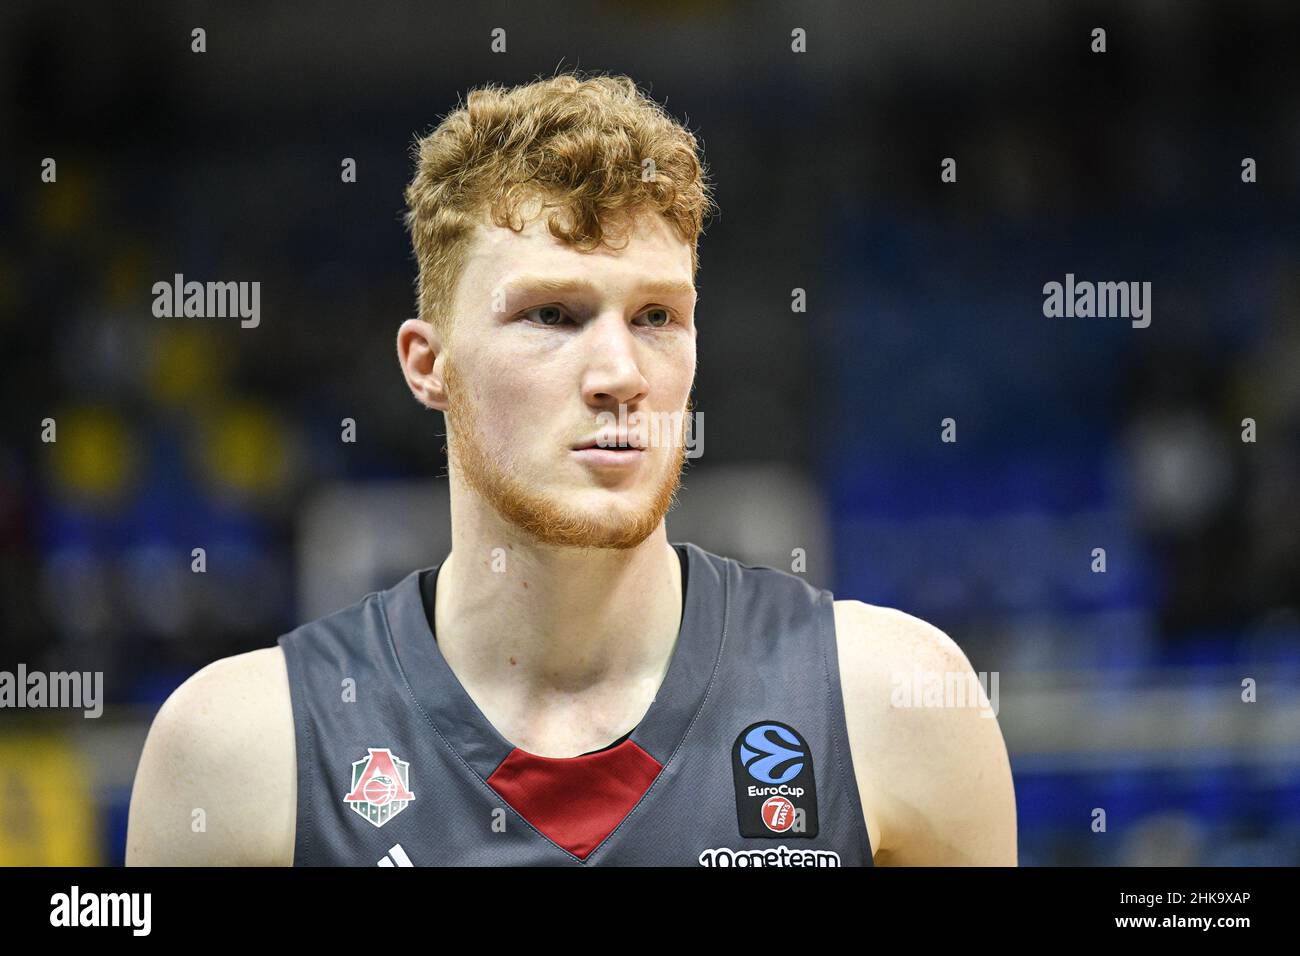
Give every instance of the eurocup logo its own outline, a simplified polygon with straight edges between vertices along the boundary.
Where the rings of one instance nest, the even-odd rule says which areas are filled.
[[[753,778],[765,784],[776,785],[786,783],[799,774],[804,766],[805,753],[801,742],[793,732],[782,725],[769,723],[752,728],[744,737],[740,750],[740,760]]]
[[[737,817],[740,836],[773,839],[812,838],[817,836],[819,826],[813,753],[805,737],[793,726],[771,719],[753,722],[739,732],[732,745],[731,759],[737,804]]]

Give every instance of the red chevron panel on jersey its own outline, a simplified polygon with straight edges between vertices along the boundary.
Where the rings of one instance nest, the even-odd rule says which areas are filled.
[[[662,768],[658,761],[630,739],[612,748],[571,758],[546,758],[515,748],[488,778],[487,783],[525,819],[550,840],[583,860],[613,831],[639,801]]]

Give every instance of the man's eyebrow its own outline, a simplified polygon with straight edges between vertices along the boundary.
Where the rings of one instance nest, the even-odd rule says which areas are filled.
[[[599,294],[600,288],[596,283],[584,278],[560,278],[538,275],[522,275],[511,278],[503,284],[507,293],[561,294],[575,292]],[[648,279],[637,283],[635,292],[671,296],[693,296],[696,292],[694,284],[682,280]]]

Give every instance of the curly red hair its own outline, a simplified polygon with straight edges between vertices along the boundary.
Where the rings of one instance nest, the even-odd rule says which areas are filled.
[[[415,144],[416,173],[406,190],[406,222],[419,266],[418,295],[419,317],[449,331],[452,299],[474,228],[486,211],[496,225],[518,231],[525,225],[519,211],[526,200],[539,196],[552,211],[547,224],[552,235],[583,250],[593,250],[621,224],[646,211],[662,214],[691,248],[693,273],[698,270],[697,244],[706,219],[716,208],[696,138],[625,76],[563,74],[508,89],[494,84],[469,91],[465,101]]]

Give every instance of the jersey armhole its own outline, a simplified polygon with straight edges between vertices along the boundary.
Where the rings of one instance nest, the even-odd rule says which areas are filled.
[[[828,704],[833,754],[853,811],[854,821],[865,849],[867,865],[874,865],[873,851],[853,762],[847,727],[843,696],[844,692],[838,661],[838,634],[835,624],[833,593],[821,589],[818,598],[818,625],[822,638],[822,650],[827,679]]]
[[[311,831],[312,784],[315,776],[314,751],[311,723],[307,710],[309,697],[305,692],[304,674],[299,643],[302,637],[289,634],[280,637],[277,641],[285,657],[293,719],[296,785],[296,797],[293,857],[290,866],[309,866]]]

